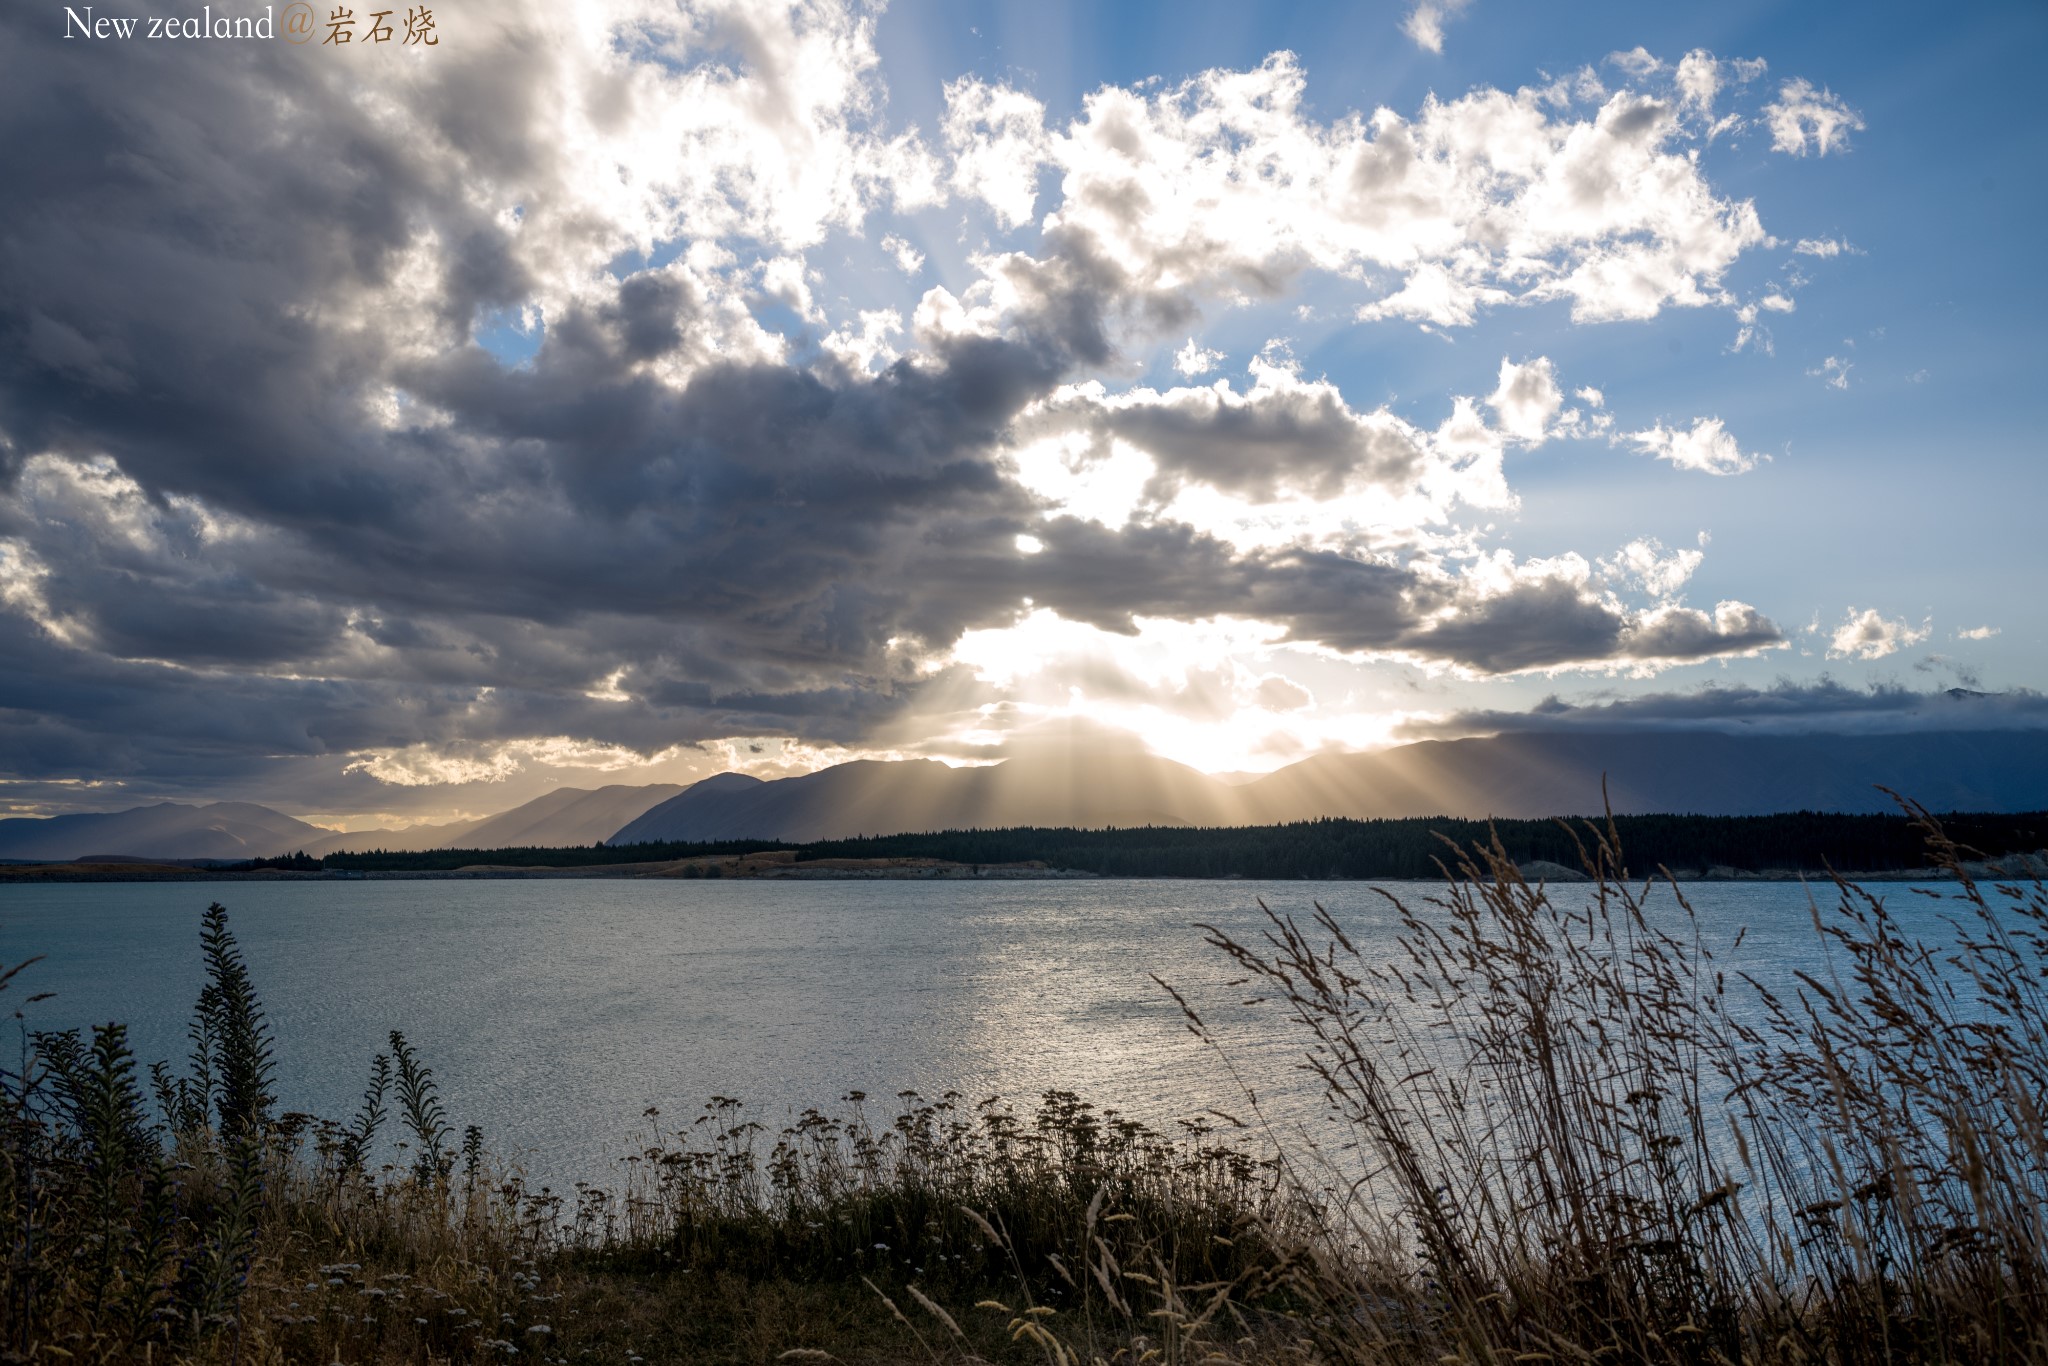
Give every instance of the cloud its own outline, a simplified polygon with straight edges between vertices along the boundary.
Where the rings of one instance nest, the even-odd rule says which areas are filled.
[[[1747,651],[1777,639],[1762,618],[1634,610],[1571,569],[1492,564],[1489,581],[1363,552],[1338,533],[1328,549],[1229,541],[1178,522],[1163,499],[1197,485],[1249,496],[1361,497],[1367,535],[1446,515],[1462,500],[1494,497],[1504,436],[1480,424],[1469,399],[1437,432],[1347,406],[1334,386],[1262,364],[1250,386],[1110,394],[1089,385],[1050,390],[1045,358],[1011,343],[967,339],[937,364],[830,382],[777,366],[712,368],[673,394],[629,377],[593,388],[590,348],[612,357],[631,334],[565,322],[526,370],[472,358],[421,371],[420,393],[471,430],[487,420],[500,448],[548,454],[575,482],[528,487],[520,461],[494,471],[460,458],[415,470],[416,512],[384,499],[387,531],[237,519],[188,500],[153,503],[112,461],[32,457],[7,508],[9,584],[34,602],[17,624],[39,635],[49,681],[20,702],[76,718],[79,743],[67,749],[16,748],[23,761],[81,761],[101,727],[141,727],[134,745],[190,746],[216,730],[74,681],[88,663],[186,693],[193,669],[276,672],[237,711],[293,737],[253,740],[250,755],[343,756],[356,775],[399,784],[498,782],[554,753],[657,755],[686,744],[789,728],[846,745],[915,704],[931,678],[897,639],[941,647],[969,629],[1014,622],[1022,598],[1109,631],[1132,631],[1140,619],[1238,618],[1275,623],[1287,639],[1486,674],[1531,669],[1630,667]],[[1047,510],[1004,474],[995,433],[1015,430],[1146,450],[1159,487],[1139,519],[1096,524]],[[1503,365],[1499,406],[1548,412],[1555,377],[1544,360]],[[163,781],[183,766],[159,753],[136,762]],[[460,498],[434,482],[460,475]]]
[[[1907,621],[1887,619],[1874,609],[1858,610],[1851,606],[1845,620],[1829,637],[1829,658],[1879,659],[1926,640],[1931,633],[1931,625],[1914,628]]]
[[[1958,639],[1977,641],[1992,638],[2001,633],[2001,628],[1989,625],[1960,629],[1955,633]]]
[[[371,753],[348,762],[343,773],[364,772],[384,784],[406,787],[505,782],[532,764],[615,773],[656,763],[664,756],[642,754],[624,746],[579,740],[566,736],[551,736],[494,744],[421,743],[398,750]]]
[[[1252,384],[1109,391],[1100,381],[1064,386],[1020,416],[1013,436],[1024,484],[1064,507],[1115,525],[1136,514],[1181,519],[1241,545],[1320,544],[1382,552],[1442,549],[1459,509],[1511,509],[1516,503],[1504,469],[1509,449],[1603,429],[1604,414],[1589,420],[1582,409],[1566,410],[1555,366],[1547,357],[1501,361],[1492,393],[1484,399],[1456,395],[1436,428],[1424,427],[1385,406],[1367,412],[1352,408],[1331,381],[1306,378],[1272,351],[1248,365]]]
[[[1201,347],[1194,338],[1190,337],[1181,349],[1174,354],[1173,368],[1183,376],[1193,378],[1216,368],[1225,358],[1223,353]]]
[[[1289,493],[1328,501],[1350,491],[1375,490],[1392,500],[1417,491],[1437,458],[1425,434],[1387,410],[1361,414],[1351,409],[1333,383],[1304,380],[1286,368],[1255,361],[1252,385],[1240,391],[1225,383],[1158,391],[1142,387],[1113,395],[1098,384],[1064,387],[1025,413],[1017,428],[1023,441],[1055,439],[1062,434],[1080,435],[1088,444],[1084,462],[1104,458],[1109,441],[1125,442],[1154,462],[1162,501],[1187,480],[1263,503]]]
[[[1684,549],[1668,552],[1656,538],[1644,537],[1630,541],[1610,560],[1601,560],[1600,566],[1609,576],[1626,583],[1634,583],[1658,598],[1668,598],[1677,593],[1704,561],[1703,549]]]
[[[1592,666],[1648,674],[1672,665],[1719,657],[1753,656],[1785,645],[1784,633],[1770,620],[1745,603],[1724,601],[1711,612],[1665,603],[1640,612],[1620,608],[1610,599],[1588,591],[1569,575],[1528,574],[1509,591],[1460,604],[1461,610],[1409,638],[1408,654],[1421,661],[1442,660],[1479,675],[1553,671]]]
[[[1706,658],[1756,654],[1785,644],[1781,629],[1746,604],[1722,602],[1711,613],[1668,603],[1636,609],[1592,582],[1591,566],[1576,556],[1518,562],[1501,551],[1458,576],[1326,551],[1296,548],[1233,554],[1223,542],[1178,525],[1112,527],[1064,517],[1046,528],[1047,554],[1032,559],[1024,580],[1033,603],[1107,632],[1137,634],[1144,618],[1216,615],[1280,626],[1285,640],[1315,644],[1346,654],[1403,660],[1478,676],[1588,668],[1643,673]]]
[[[1395,318],[1430,323],[1445,329],[1470,326],[1484,307],[1512,302],[1514,297],[1508,290],[1480,283],[1470,270],[1460,273],[1443,264],[1428,261],[1409,271],[1401,288],[1357,309],[1357,320],[1369,322]]]
[[[334,810],[558,770],[641,773],[752,736],[854,754],[964,682],[951,650],[1047,613],[1121,638],[1234,621],[1253,639],[1474,675],[1566,669],[1645,671],[1775,647],[1783,633],[1753,606],[1677,603],[1693,552],[1515,561],[1485,547],[1483,522],[1517,506],[1510,465],[1538,443],[1590,429],[1548,357],[1486,358],[1459,392],[1419,406],[1362,404],[1273,351],[1216,384],[1133,385],[1168,355],[1189,381],[1224,364],[1197,341],[1207,314],[1327,287],[1345,310],[1454,328],[1495,309],[1555,301],[1586,323],[1731,303],[1722,276],[1767,238],[1753,204],[1717,190],[1698,161],[1699,123],[1669,91],[1477,90],[1411,110],[1312,116],[1295,59],[1090,95],[1054,125],[1035,95],[971,78],[950,83],[936,140],[889,121],[871,7],[591,0],[574,17],[540,0],[505,0],[425,62],[346,66],[276,43],[178,60],[152,49],[73,51],[16,10],[0,11],[0,43],[38,55],[0,93],[0,183],[34,187],[9,213],[0,287],[0,776],[45,784],[91,775],[152,793],[307,789]],[[942,202],[974,247],[919,296],[930,221]],[[831,276],[860,247],[857,284]]]
[[[922,270],[926,257],[907,240],[899,234],[884,235],[879,245],[890,257],[901,272],[907,276],[915,276]]]
[[[1586,114],[1557,113],[1549,90],[1478,90],[1449,102],[1430,99],[1412,120],[1385,108],[1324,123],[1304,115],[1305,73],[1283,52],[1249,71],[1212,71],[1154,92],[1108,87],[1086,97],[1081,116],[1057,133],[1035,126],[1036,103],[973,81],[949,86],[948,138],[958,157],[958,181],[988,201],[1005,223],[1022,222],[1040,165],[1060,172],[1061,197],[1044,219],[1041,252],[987,255],[976,290],[944,306],[986,330],[1007,315],[1058,315],[1093,329],[1090,343],[1107,355],[1112,325],[1145,340],[1182,327],[1205,302],[1275,297],[1306,271],[1386,271],[1399,283],[1358,307],[1361,320],[1400,318],[1464,327],[1489,307],[1564,299],[1579,322],[1650,318],[1667,308],[1728,304],[1721,278],[1744,252],[1769,240],[1752,204],[1717,196],[1685,144],[1690,137],[1669,101],[1624,90]]]
[[[1007,86],[993,86],[973,78],[963,78],[944,87],[947,109],[943,125],[946,144],[952,156],[951,182],[961,195],[977,198],[990,206],[1002,226],[1014,228],[1030,220],[1035,209],[1037,173],[1051,143],[1043,127],[1045,107],[1033,97]]]
[[[1802,157],[1810,147],[1820,157],[1836,150],[1847,151],[1849,132],[1865,130],[1864,119],[1838,96],[1823,88],[1818,90],[1802,77],[1783,82],[1777,99],[1762,110],[1772,134],[1774,150]]]
[[[760,271],[760,288],[763,295],[786,305],[800,318],[807,322],[817,323],[825,320],[813,297],[810,278],[803,261],[796,256],[782,255],[763,262]],[[664,318],[657,325],[660,330],[653,335],[670,342],[680,338],[680,333],[668,319]],[[657,352],[666,347],[656,347]]]
[[[1420,49],[1440,55],[1443,50],[1443,27],[1446,22],[1462,15],[1471,0],[1418,0],[1402,23],[1402,32],[1411,38]]]
[[[1526,712],[1475,710],[1407,721],[1399,732],[1406,739],[1448,738],[1508,732],[1711,730],[1732,733],[1793,733],[1878,734],[1923,731],[2035,729],[2048,725],[2048,697],[2023,688],[1993,695],[1963,688],[1922,692],[1887,683],[1853,688],[1825,677],[1812,683],[1782,680],[1768,687],[1716,682],[1693,689],[1573,701],[1553,694]]]
[[[1487,404],[1495,410],[1502,431],[1517,440],[1533,444],[1542,441],[1563,405],[1563,396],[1557,382],[1554,367],[1547,357],[1539,357],[1520,366],[1504,358],[1501,364],[1498,384]]]
[[[1805,372],[1810,377],[1818,377],[1824,379],[1828,387],[1837,390],[1846,390],[1849,386],[1849,374],[1854,367],[1853,363],[1842,357],[1827,356],[1820,365]]]
[[[1260,706],[1272,711],[1289,711],[1302,709],[1312,705],[1314,701],[1312,693],[1306,688],[1288,678],[1275,674],[1259,679],[1255,695]]]
[[[1613,51],[1605,59],[1608,64],[1618,68],[1628,75],[1639,79],[1658,73],[1664,68],[1664,64],[1641,45],[1627,51]]]
[[[1746,473],[1770,458],[1766,455],[1744,453],[1733,435],[1727,432],[1719,418],[1697,418],[1689,430],[1670,429],[1660,423],[1648,429],[1624,434],[1618,439],[1630,441],[1640,449],[1683,469],[1724,476]]]
[[[1697,121],[1708,143],[1745,127],[1749,120],[1737,112],[1716,116],[1716,99],[1733,88],[1739,91],[1763,74],[1767,65],[1760,59],[1721,60],[1705,49],[1692,49],[1672,68],[1667,68],[1639,47],[1631,54],[1617,54],[1609,59],[1631,70],[1640,81],[1669,71],[1670,85],[1681,112]]]
[[[1688,53],[1679,63],[1674,74],[1674,82],[1679,92],[1681,107],[1704,118],[1711,118],[1715,98],[1721,88],[1720,66],[1711,53],[1697,49]]]
[[[845,324],[823,338],[820,345],[856,373],[866,374],[893,363],[899,354],[892,340],[904,331],[903,319],[897,311],[887,308],[860,311],[858,330]]]

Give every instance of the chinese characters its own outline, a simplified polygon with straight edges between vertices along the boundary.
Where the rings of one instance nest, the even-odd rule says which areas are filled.
[[[321,45],[338,47],[354,43],[383,44],[396,38],[400,46],[436,47],[439,41],[432,9],[425,7],[408,7],[405,11],[403,36],[398,38],[398,28],[390,21],[396,9],[375,10],[367,12],[367,24],[358,35],[358,22],[355,10],[345,6],[336,6],[326,22],[327,32]]]

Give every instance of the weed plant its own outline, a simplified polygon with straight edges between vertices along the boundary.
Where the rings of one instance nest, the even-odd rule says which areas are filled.
[[[1778,988],[1725,967],[1694,921],[1683,891],[1629,880],[1612,823],[1574,829],[1590,883],[1557,892],[1525,879],[1497,842],[1446,851],[1442,893],[1398,908],[1398,943],[1361,946],[1320,906],[1304,921],[1273,913],[1257,943],[1206,933],[1300,1032],[1305,1067],[1344,1134],[1322,1144],[1263,1126],[1257,1101],[1281,1079],[1247,1076],[1247,1126],[1189,1119],[1171,1136],[1059,1090],[1024,1114],[996,1099],[899,1094],[893,1119],[871,1120],[865,1095],[771,1130],[722,1097],[679,1128],[650,1110],[648,1140],[611,1186],[535,1190],[447,1117],[431,1069],[399,1032],[371,1063],[357,1113],[336,1121],[277,1111],[274,1041],[222,908],[210,906],[200,928],[207,971],[183,1068],[139,1069],[121,1026],[23,1035],[19,1064],[0,1073],[0,1359],[21,1361],[366,1362],[1024,1361],[1059,1365],[1256,1362],[2048,1363],[2048,891],[1974,881],[1960,849],[1915,809],[1949,890],[1952,942],[1938,950],[1909,937],[1884,899],[1838,880],[1812,917],[1829,965]],[[1191,1030],[1229,1059],[1231,1045],[1177,992]],[[20,966],[0,970],[0,990],[21,990]]]

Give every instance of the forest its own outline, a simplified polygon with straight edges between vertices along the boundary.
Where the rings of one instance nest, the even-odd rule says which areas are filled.
[[[798,859],[931,858],[972,865],[1035,863],[1107,876],[1275,879],[1431,879],[1453,852],[1498,838],[1503,853],[1518,863],[1539,859],[1577,869],[1591,829],[1585,822],[1432,818],[1360,820],[1330,818],[1272,826],[1225,828],[1150,827],[1115,829],[1027,828],[886,835],[796,844],[771,840],[543,848],[329,854],[322,867],[358,870],[452,870],[468,866],[575,867],[666,861],[708,855],[794,850]],[[1926,867],[1925,837],[1908,816],[1798,812],[1763,816],[1630,815],[1613,817],[1613,832],[1628,874],[1705,873],[1708,869],[1895,872]],[[1940,818],[1949,835],[1974,858],[2033,852],[2048,846],[2048,811],[2011,814],[1947,814]]]

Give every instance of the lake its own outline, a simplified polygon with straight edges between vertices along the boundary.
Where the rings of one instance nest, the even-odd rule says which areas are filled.
[[[1239,1093],[1216,1058],[1190,1036],[1153,972],[1182,988],[1229,1041],[1232,1060],[1276,1115],[1306,1123],[1319,1118],[1318,1095],[1295,1068],[1302,1046],[1274,1011],[1241,1007],[1225,961],[1191,926],[1208,921],[1246,939],[1262,928],[1258,901],[1304,918],[1320,900],[1362,946],[1390,942],[1398,918],[1372,883],[1133,880],[1014,882],[520,881],[507,880],[80,884],[0,887],[0,963],[43,954],[3,999],[12,1011],[35,991],[56,995],[27,1009],[30,1029],[125,1021],[140,1059],[185,1059],[184,1028],[202,979],[198,918],[210,900],[225,903],[277,1038],[282,1106],[342,1118],[354,1110],[372,1057],[399,1028],[434,1069],[453,1123],[482,1125],[494,1151],[523,1161],[536,1182],[605,1181],[648,1134],[644,1110],[659,1106],[664,1127],[682,1127],[713,1094],[741,1098],[771,1128],[808,1104],[835,1111],[848,1090],[866,1090],[870,1115],[892,1116],[898,1090],[1004,1096],[1025,1108],[1046,1088],[1061,1087],[1159,1125],[1215,1105],[1239,1109]],[[1686,887],[1710,944],[1723,947],[1749,927],[1736,963],[1777,979],[1819,960],[1805,889],[1798,883],[1701,883]],[[1893,883],[1875,888],[1916,933],[1942,938],[1941,904]],[[1418,901],[1437,884],[1381,884]]]

